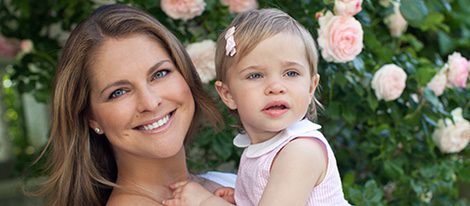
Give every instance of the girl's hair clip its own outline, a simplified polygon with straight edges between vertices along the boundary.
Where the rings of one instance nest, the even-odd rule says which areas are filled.
[[[226,55],[229,56],[234,56],[236,53],[236,44],[234,40],[234,38],[235,26],[232,26],[232,27],[228,29],[225,35],[226,45],[225,50],[226,48]]]

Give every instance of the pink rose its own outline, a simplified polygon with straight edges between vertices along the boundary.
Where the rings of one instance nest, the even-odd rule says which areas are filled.
[[[446,74],[447,70],[446,68],[443,68],[435,75],[427,85],[427,87],[431,89],[435,94],[437,96],[438,96],[442,95],[444,91],[446,86],[447,80]]]
[[[362,0],[335,0],[334,9],[336,15],[342,15],[353,16],[358,13],[362,10],[361,3],[362,5]]]
[[[407,75],[403,69],[394,64],[388,64],[381,67],[374,75],[371,83],[376,95],[379,100],[383,99],[386,101],[391,101],[397,99],[401,95],[404,90],[406,86],[406,81]]]
[[[456,87],[465,88],[466,86],[467,79],[469,74],[469,63],[467,59],[461,56],[462,55],[458,52],[454,52],[453,54],[449,55],[448,60],[448,85]]]
[[[18,40],[14,39],[8,39],[0,35],[0,59],[9,60],[13,60],[16,56],[20,50],[20,44]]]
[[[462,151],[466,147],[470,140],[470,122],[464,119],[462,115],[462,108],[456,108],[451,112],[453,121],[449,119],[439,120],[436,130],[432,134],[433,139],[437,147],[444,153],[456,153]]]
[[[326,61],[331,62],[344,63],[352,60],[362,51],[363,45],[363,31],[360,23],[351,16],[333,16],[331,12],[328,11],[325,15],[319,18],[319,23],[320,27],[318,30],[319,35],[318,42],[323,57]]]
[[[201,15],[204,10],[206,5],[204,1],[202,0],[161,0],[161,7],[164,12],[169,16],[174,19],[177,19],[188,20],[200,15]]]
[[[221,3],[224,5],[228,6],[230,12],[239,13],[250,10],[258,8],[258,4],[257,0],[221,0]]]
[[[399,37],[400,36],[406,31],[407,27],[407,22],[402,15],[400,11],[400,4],[398,3],[393,3],[394,9],[394,13],[390,15],[384,19],[385,24],[388,26],[391,36],[395,37]]]
[[[189,44],[186,49],[191,58],[194,65],[203,83],[207,83],[214,79],[216,75],[215,66],[215,55],[216,45],[214,41],[210,40],[205,40],[200,42]]]

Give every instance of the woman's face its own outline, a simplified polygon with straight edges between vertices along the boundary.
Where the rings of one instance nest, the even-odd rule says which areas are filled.
[[[152,158],[164,158],[173,156],[180,151],[194,115],[195,107],[193,96],[187,83],[176,67],[169,55],[162,47],[159,42],[145,35],[138,34],[123,38],[107,38],[95,54],[90,71],[90,83],[91,89],[90,100],[91,112],[89,124],[92,129],[98,128],[102,130],[110,142],[115,152],[118,157],[125,154]]]

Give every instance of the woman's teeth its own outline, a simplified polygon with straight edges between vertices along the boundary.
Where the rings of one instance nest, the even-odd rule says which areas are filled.
[[[152,130],[160,127],[164,125],[169,121],[170,115],[168,115],[163,118],[151,124],[145,125],[143,126],[143,130]]]

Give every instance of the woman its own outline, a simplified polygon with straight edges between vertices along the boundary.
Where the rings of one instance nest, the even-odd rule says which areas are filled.
[[[218,185],[210,181],[189,174],[186,166],[184,144],[185,140],[193,134],[201,117],[215,125],[221,123],[220,115],[210,100],[203,92],[200,80],[183,46],[165,27],[152,17],[141,11],[125,5],[112,5],[99,8],[87,19],[75,28],[65,45],[57,67],[52,104],[51,134],[46,148],[49,158],[48,164],[49,178],[42,191],[47,197],[47,205],[160,205],[161,201],[172,197],[168,186],[172,183],[190,178],[202,182],[207,188],[214,190]]]

